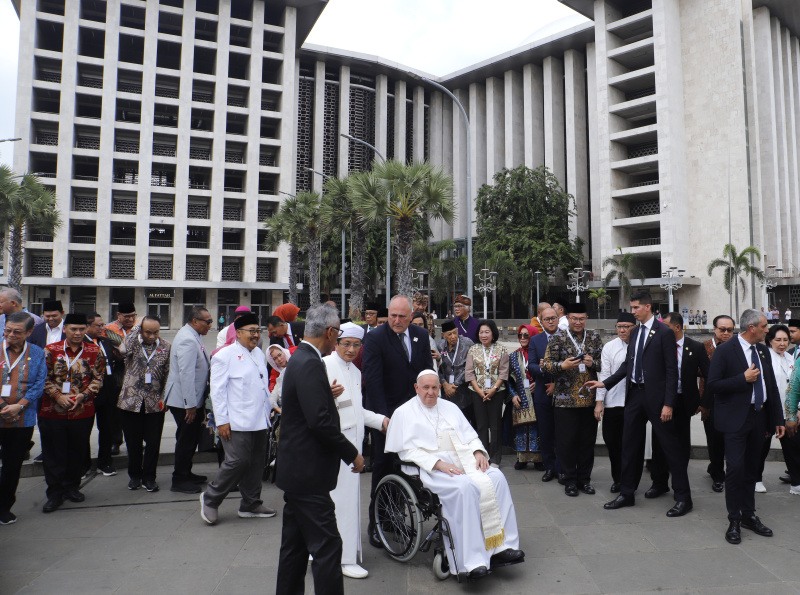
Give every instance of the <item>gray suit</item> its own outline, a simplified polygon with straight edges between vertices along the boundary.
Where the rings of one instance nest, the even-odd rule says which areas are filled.
[[[165,389],[165,397],[167,406],[185,409],[196,407],[201,409],[204,405],[204,400],[209,373],[209,360],[203,344],[203,337],[187,324],[179,330],[173,341],[170,356],[170,371]]]

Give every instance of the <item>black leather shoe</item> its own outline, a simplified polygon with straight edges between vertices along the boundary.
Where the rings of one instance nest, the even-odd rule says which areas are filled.
[[[669,492],[669,488],[652,485],[645,493],[645,498],[652,499],[656,498],[668,492]]]
[[[490,561],[490,567],[494,568],[508,565],[524,561],[524,557],[525,555],[523,551],[516,549],[510,549],[510,548],[491,556]]]
[[[619,493],[621,488],[621,487],[619,482],[613,482],[610,488],[610,492],[613,493]]]
[[[741,544],[741,536],[740,521],[731,521],[727,530],[725,534],[725,538],[729,543],[734,544]]]
[[[781,475],[779,478],[780,481],[787,484],[791,484],[791,479],[790,475],[786,474],[785,475]]]
[[[561,473],[563,474],[558,474],[558,483],[562,485],[566,485],[566,481],[565,474]]]
[[[693,509],[693,505],[692,501],[688,501],[684,502],[676,502],[674,506],[669,510],[667,511],[666,516],[671,518],[683,516],[689,512]]]
[[[479,579],[488,576],[489,572],[485,566],[479,566],[468,573],[468,579]]]
[[[44,513],[49,513],[53,512],[59,508],[63,502],[63,500],[59,498],[51,498],[53,499],[48,499],[42,509]]]
[[[589,495],[593,495],[596,493],[595,490],[591,484],[585,483],[587,484],[582,484],[578,485],[578,489],[585,494]]]
[[[194,474],[195,473],[190,473],[188,477],[186,478],[188,482],[195,483],[203,483],[207,482],[207,476]]]
[[[178,492],[188,494],[194,494],[202,492],[200,488],[197,484],[187,481],[179,483],[173,483],[171,487],[171,492]]]
[[[565,493],[566,495],[571,497],[575,497],[579,495],[579,490],[577,485],[573,484],[569,484],[565,486]]]
[[[554,470],[546,470],[543,474],[541,478],[542,482],[549,482],[555,479],[556,475]]]
[[[85,501],[85,495],[77,489],[73,488],[73,489],[69,491],[66,495],[66,499],[67,499],[73,502],[78,503]]]
[[[724,488],[724,482],[722,482],[712,481],[712,490],[717,493],[719,493],[723,492]]]
[[[368,528],[369,543],[374,547],[379,549],[383,549],[383,545],[380,539],[377,529],[375,525],[369,525]]]
[[[611,501],[604,504],[604,509],[610,510],[614,510],[626,507],[634,506],[635,500],[633,496],[627,497],[623,495],[619,495],[616,499]]]
[[[514,469],[517,470],[523,470],[527,468],[527,462],[523,462],[517,461],[514,465]]]
[[[740,523],[741,526],[750,530],[761,536],[769,537],[773,536],[773,531],[764,525],[756,515],[749,518],[743,518]]]

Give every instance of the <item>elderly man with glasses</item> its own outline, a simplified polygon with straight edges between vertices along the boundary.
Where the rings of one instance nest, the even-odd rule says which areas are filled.
[[[209,312],[203,307],[195,307],[190,311],[188,323],[179,330],[173,341],[170,355],[169,374],[165,390],[165,401],[177,423],[174,467],[171,491],[186,493],[200,493],[199,485],[206,481],[206,477],[192,473],[192,462],[193,454],[197,448],[204,419],[204,405],[207,394],[210,364],[203,338],[209,331],[214,321]]]

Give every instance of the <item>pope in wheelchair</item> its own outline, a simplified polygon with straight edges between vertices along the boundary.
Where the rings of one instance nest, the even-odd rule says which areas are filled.
[[[407,487],[420,480],[425,494],[410,495],[423,504],[404,507],[412,517],[414,508],[421,509],[426,518],[432,514],[440,516],[436,529],[429,534],[426,546],[437,529],[445,545],[446,561],[438,554],[442,567],[459,578],[477,579],[488,575],[491,569],[524,561],[524,554],[519,548],[519,538],[514,507],[506,479],[500,470],[490,466],[487,453],[476,432],[456,405],[439,397],[440,387],[438,374],[432,370],[424,370],[417,376],[416,396],[398,408],[393,414],[387,432],[385,452],[396,452],[403,463],[412,463],[419,468],[419,480],[404,474],[383,478],[389,483],[404,483]],[[382,516],[396,523],[396,516],[403,516],[404,504],[391,503],[384,488]],[[422,524],[420,519],[417,526],[411,525],[420,535],[409,559],[420,548]],[[389,530],[409,536],[407,527],[394,527]],[[386,547],[388,540],[379,520],[379,532]],[[446,574],[438,572],[434,561],[434,572],[441,578],[446,578]]]

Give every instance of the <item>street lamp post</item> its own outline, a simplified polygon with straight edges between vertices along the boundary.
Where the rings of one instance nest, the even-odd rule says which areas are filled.
[[[473,266],[472,233],[471,229],[473,213],[472,206],[471,183],[471,168],[470,164],[471,144],[470,122],[466,111],[462,104],[451,91],[442,85],[428,78],[409,71],[408,76],[414,79],[423,81],[437,88],[450,97],[460,110],[465,123],[467,152],[466,167],[467,220],[467,231],[466,235],[467,245],[467,286],[468,296],[472,301],[473,295]]]
[[[540,302],[539,281],[539,275],[541,274],[540,270],[535,272],[536,278],[536,298],[537,296],[536,304],[537,309]]]
[[[760,284],[764,291],[764,308],[769,309],[770,307],[768,295],[769,290],[773,289],[777,286],[778,280],[781,276],[783,272],[783,268],[778,268],[777,265],[769,265],[767,268],[767,274],[760,283]]]
[[[490,272],[488,268],[483,268],[478,278],[479,285],[475,287],[483,296],[483,305],[484,319],[488,318],[488,307],[487,298],[488,294],[496,289],[496,280],[497,272]]]
[[[386,306],[388,309],[391,298],[391,219],[387,215],[386,222],[387,227],[386,234]],[[349,140],[359,143],[373,150],[376,155],[380,158],[382,162],[386,161],[385,156],[373,145],[346,133],[339,134]]]
[[[568,290],[576,292],[576,303],[580,303],[580,292],[588,289],[588,285],[583,282],[583,277],[589,273],[589,271],[584,271],[583,267],[575,267],[573,273],[569,273],[570,281],[566,286]]]
[[[686,271],[675,266],[673,266],[662,273],[662,280],[659,287],[668,291],[669,299],[669,313],[674,312],[674,299],[673,292],[676,291],[682,287],[682,279]]]

